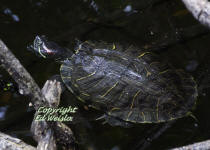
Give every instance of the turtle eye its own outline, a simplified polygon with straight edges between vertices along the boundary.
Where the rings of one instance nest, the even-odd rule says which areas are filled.
[[[40,38],[42,37],[36,36],[34,42],[34,48],[38,48],[43,44],[43,40]]]

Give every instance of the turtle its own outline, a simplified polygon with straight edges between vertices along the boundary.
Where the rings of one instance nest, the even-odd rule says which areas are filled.
[[[76,45],[74,51],[61,47],[53,41],[49,41],[45,36],[36,36],[34,42],[30,47],[35,53],[44,58],[50,58],[55,60],[61,64],[60,69],[60,75],[64,84],[77,98],[79,100],[85,103],[89,106],[99,110],[103,112],[102,118],[112,126],[123,126],[130,123],[158,123],[165,122],[191,115],[191,111],[195,106],[198,93],[197,90],[197,85],[193,77],[184,71],[183,70],[174,68],[170,63],[163,61],[158,55],[153,52],[140,50],[137,46],[122,46],[122,44],[116,43],[108,43],[100,41],[86,41],[82,42],[78,40],[75,45]]]

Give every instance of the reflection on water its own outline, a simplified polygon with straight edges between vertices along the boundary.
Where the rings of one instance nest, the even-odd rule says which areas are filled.
[[[4,120],[5,119],[5,115],[9,106],[1,106],[0,109],[0,121]]]
[[[19,17],[10,10],[12,9],[7,8],[3,10],[4,14],[5,14],[11,17],[13,21],[18,22],[20,21]]]

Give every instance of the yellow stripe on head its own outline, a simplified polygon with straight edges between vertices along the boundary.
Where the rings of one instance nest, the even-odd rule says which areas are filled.
[[[39,46],[38,48],[39,54],[44,58],[46,58],[46,56],[44,56],[41,52],[41,50]]]
[[[115,50],[116,49],[116,45],[113,43],[112,49]]]

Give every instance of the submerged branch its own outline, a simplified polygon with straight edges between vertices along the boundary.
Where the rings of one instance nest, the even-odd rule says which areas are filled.
[[[0,149],[3,150],[9,150],[7,149],[14,150],[36,150],[36,148],[25,143],[21,140],[10,136],[0,132]]]
[[[172,150],[209,150],[210,148],[210,140],[205,141],[201,142],[200,142],[185,146],[176,148],[169,149]]]
[[[0,61],[1,65],[12,77],[17,83],[19,87],[19,92],[24,95],[30,96],[32,102],[35,109],[38,110],[40,106],[51,107],[57,107],[59,103],[62,90],[62,87],[59,82],[55,81],[53,82],[47,81],[44,87],[43,86],[42,92],[36,83],[27,71],[21,64],[17,58],[14,55],[0,39]],[[34,136],[35,134],[35,139],[39,143],[37,148],[40,150],[51,149],[51,150],[56,149],[55,140],[59,144],[63,146],[67,146],[64,148],[71,149],[75,149],[74,146],[74,137],[72,132],[70,128],[69,128],[64,124],[60,122],[33,121],[32,125],[32,129]]]
[[[201,22],[201,24],[202,24],[209,27],[210,29],[210,2],[207,0],[182,0],[185,5],[190,12],[192,13],[195,18]]]
[[[152,143],[155,139],[157,139],[168,129],[177,121],[175,120],[164,124],[156,130],[157,127],[155,125],[151,130],[153,131],[151,134],[149,130],[148,133],[145,135],[148,137],[146,137],[140,141],[139,141],[137,145],[134,149],[135,150],[144,150],[148,148]],[[154,131],[155,130],[157,131]]]
[[[0,40],[0,63],[3,68],[9,73],[18,85],[20,94],[26,95],[30,96],[35,109],[37,109],[41,106],[45,105],[44,102],[45,100],[38,86],[30,75],[27,71],[21,64],[19,61],[14,55],[3,42],[3,41]]]

